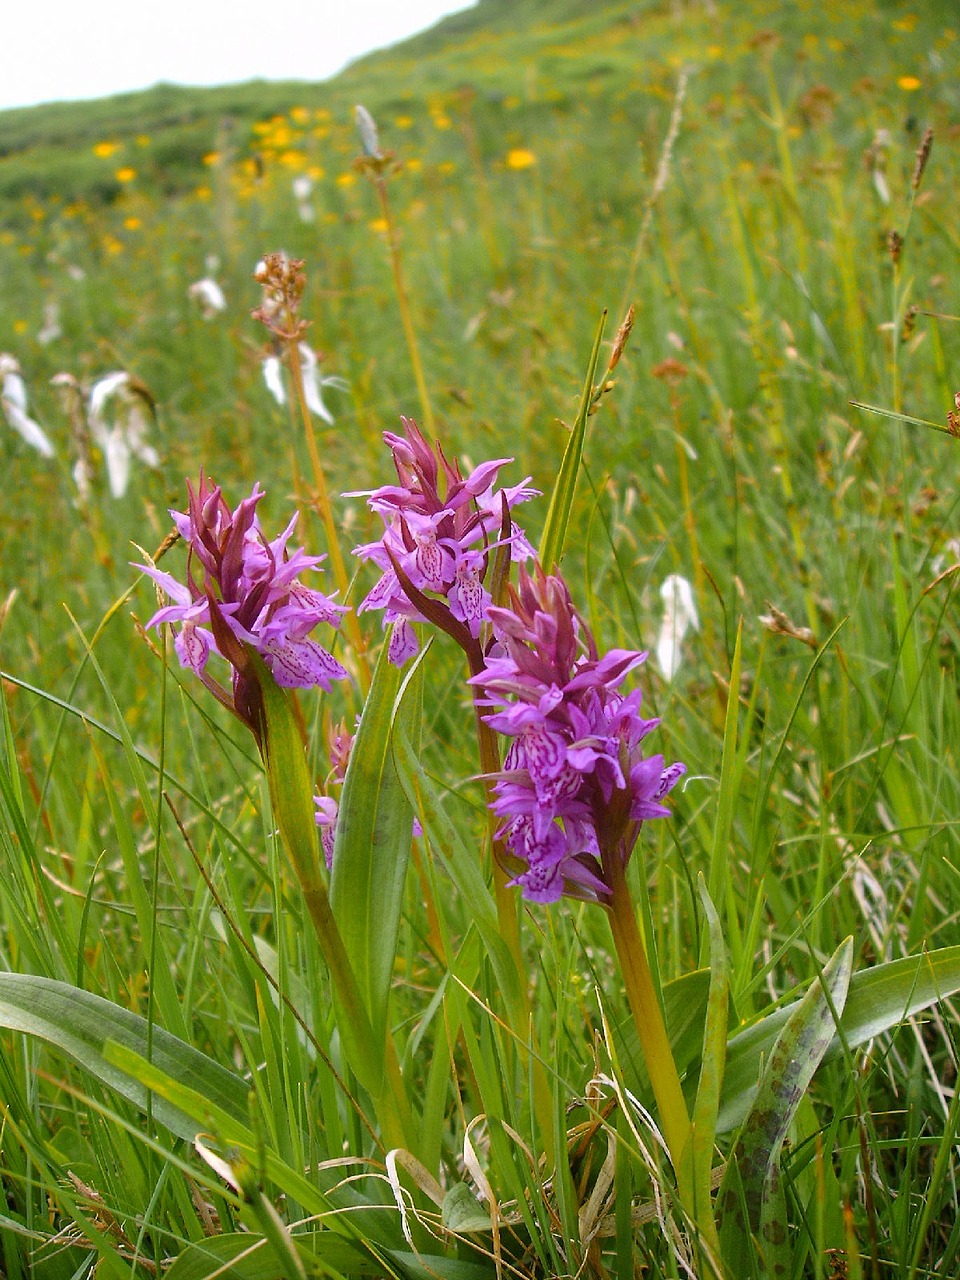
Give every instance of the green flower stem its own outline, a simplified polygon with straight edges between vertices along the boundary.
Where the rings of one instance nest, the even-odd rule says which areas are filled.
[[[393,1038],[387,1033],[381,1045],[377,1042],[363,996],[333,912],[321,869],[320,851],[312,800],[313,788],[302,744],[289,700],[256,652],[247,650],[247,659],[258,682],[262,703],[261,741],[274,817],[297,878],[331,980],[337,1008],[337,1022],[346,1061],[360,1083],[374,1099],[386,1146],[417,1150],[417,1135],[400,1073]]]
[[[690,1121],[665,1024],[626,880],[625,863],[618,849],[609,854],[604,850],[603,861],[604,877],[611,891],[608,913],[615,946],[629,1002],[658,1109],[660,1124],[680,1187],[681,1200],[688,1209],[693,1202],[684,1192],[681,1158],[690,1136]]]
[[[301,866],[292,849],[288,848],[301,884],[304,899],[343,1014],[337,1021],[346,1057],[357,1078],[375,1100],[377,1113],[383,1128],[383,1140],[388,1149],[400,1147],[414,1151],[418,1149],[409,1102],[405,1092],[392,1036],[386,1035],[384,1046],[384,1068],[382,1077],[372,1076],[364,1069],[378,1060],[372,1028],[324,886],[320,880],[309,886],[301,875]]]

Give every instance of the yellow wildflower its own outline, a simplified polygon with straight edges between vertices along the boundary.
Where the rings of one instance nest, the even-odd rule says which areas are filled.
[[[310,113],[308,109],[302,106],[294,106],[290,112],[290,119],[300,125],[308,123],[310,119]]]
[[[356,175],[350,171],[345,171],[337,176],[335,180],[337,185],[344,188],[352,186],[356,180]]]
[[[126,229],[131,231],[138,230],[142,225],[141,218],[132,215],[125,218],[123,224]]]
[[[93,148],[93,153],[99,158],[109,158],[115,154],[120,148],[119,143],[111,141],[104,141],[96,144]]]
[[[530,150],[526,148],[513,148],[508,153],[506,160],[507,167],[512,170],[519,171],[533,167],[537,162],[535,154]]]
[[[114,178],[122,184],[127,184],[133,181],[137,175],[137,171],[133,168],[129,166],[124,166],[115,171]]]
[[[413,126],[414,122],[413,118],[408,115],[399,115],[394,118],[393,123],[396,128],[405,130],[409,129]]]
[[[898,87],[905,91],[910,92],[918,90],[921,86],[921,82],[919,78],[911,75],[905,75],[898,78],[897,83]]]

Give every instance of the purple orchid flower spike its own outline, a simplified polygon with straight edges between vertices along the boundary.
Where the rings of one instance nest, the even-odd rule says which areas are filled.
[[[265,494],[258,486],[232,511],[220,492],[202,473],[197,490],[188,481],[189,511],[171,513],[177,530],[189,549],[185,583],[149,565],[137,565],[174,601],[154,614],[146,626],[177,625],[175,648],[182,666],[192,669],[218,700],[238,715],[260,740],[261,728],[259,685],[249,651],[256,651],[280,686],[291,688],[317,686],[329,692],[332,681],[347,677],[347,670],[309,635],[321,621],[336,627],[345,608],[299,580],[301,574],[318,566],[324,557],[307,555],[302,548],[289,552],[287,546],[297,521],[295,515],[281,534],[269,542],[261,530],[256,508]],[[208,673],[208,661],[213,652],[226,659],[234,668],[231,692]]]
[[[356,548],[354,553],[381,569],[381,577],[357,610],[383,609],[385,626],[394,622],[389,658],[398,666],[418,652],[418,640],[410,623],[430,621],[447,631],[466,649],[474,647],[493,600],[485,584],[494,549],[509,545],[511,560],[522,561],[534,553],[522,530],[508,518],[513,507],[539,494],[525,481],[508,489],[494,487],[500,468],[513,459],[499,459],[480,464],[465,479],[456,464],[451,464],[439,446],[434,451],[411,419],[401,418],[405,434],[383,433],[392,452],[399,484],[345,496],[366,496],[371,509],[382,517],[386,530],[378,541]]]
[[[492,810],[503,821],[499,833],[514,861],[514,880],[528,900],[549,903],[566,895],[608,904],[612,892],[605,869],[611,857],[626,865],[644,820],[670,815],[662,800],[686,770],[682,763],[665,766],[662,755],[643,756],[642,742],[660,721],[640,716],[641,691],[620,692],[624,678],[647,658],[644,652],[615,649],[601,656],[591,633],[572,604],[566,584],[559,575],[546,576],[538,566],[533,577],[521,565],[517,590],[510,589],[511,608],[489,607],[488,614],[497,638],[487,657],[485,668],[469,681],[479,689],[478,701],[492,710],[483,717],[491,728],[512,739],[501,772],[494,778]]]

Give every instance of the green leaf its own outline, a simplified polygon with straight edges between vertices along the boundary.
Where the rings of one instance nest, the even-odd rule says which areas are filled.
[[[223,1280],[278,1280],[283,1274],[282,1266],[269,1242],[248,1232],[225,1234],[196,1243],[184,1251],[165,1274],[166,1280],[204,1280],[215,1275]],[[320,1238],[323,1247],[310,1252],[297,1241],[302,1260],[309,1274],[318,1274],[317,1263],[323,1264],[319,1274],[328,1275],[345,1274],[351,1276],[382,1275],[384,1269],[381,1261],[363,1252],[332,1232],[325,1232]]]
[[[0,973],[0,1027],[33,1035],[70,1056],[91,1075],[145,1112],[149,1093],[153,1118],[176,1136],[192,1144],[199,1134],[216,1134],[220,1141],[236,1146],[251,1162],[263,1167],[269,1180],[313,1214],[330,1214],[335,1207],[323,1187],[283,1161],[273,1149],[261,1147],[249,1126],[249,1087],[246,1082],[199,1051],[160,1028],[100,997],[54,980],[32,975]],[[362,1196],[340,1190],[337,1197],[351,1210],[331,1224],[340,1236],[356,1236],[364,1230],[393,1244],[401,1236],[395,1222]],[[338,1170],[327,1177],[331,1189],[341,1180]]]
[[[368,1008],[332,908],[320,864],[320,847],[313,802],[313,786],[300,733],[287,694],[280,688],[257,652],[248,648],[247,657],[259,683],[263,710],[263,749],[273,811],[286,848],[295,870],[339,1003],[338,1025],[344,1052],[357,1077],[374,1096],[381,1091],[385,1068],[384,1039],[373,1034]]]
[[[702,1058],[695,1104],[692,1117],[691,1148],[695,1212],[697,1225],[707,1242],[717,1249],[719,1244],[713,1228],[711,1182],[717,1119],[727,1043],[729,992],[729,970],[720,919],[701,875],[697,886],[707,920],[710,943],[710,983],[704,1027]]]
[[[517,1010],[523,1007],[520,979],[508,948],[499,930],[494,898],[484,878],[478,849],[469,849],[444,811],[435,787],[428,776],[420,769],[415,751],[405,732],[398,727],[393,744],[399,772],[410,799],[420,816],[433,848],[441,855],[445,867],[476,927],[494,971],[498,986],[508,1007]]]
[[[396,770],[390,743],[398,718],[413,741],[419,741],[420,666],[415,667],[401,687],[401,672],[389,662],[387,644],[382,647],[354,742],[339,807],[330,901],[368,1012],[375,1039],[382,1045],[387,1032],[387,1004],[394,968],[406,873],[410,855],[413,815]]]
[[[267,667],[253,650],[248,650],[248,656],[256,674],[262,698],[264,718],[263,752],[274,815],[302,886],[307,890],[321,883],[319,840],[313,802],[313,785],[306,759],[303,741],[287,695],[278,685]]]
[[[593,402],[594,384],[606,314],[604,310],[597,329],[577,416],[562,459],[556,482],[551,497],[539,550],[539,562],[549,574],[562,558],[567,527],[582,458],[588,416]]]
[[[444,1227],[451,1231],[460,1233],[482,1231],[488,1231],[492,1228],[490,1212],[484,1209],[465,1183],[456,1183],[444,1196],[442,1207],[442,1219]]]
[[[789,1275],[789,1256],[785,1256],[786,1236],[779,1176],[779,1157],[788,1128],[828,1047],[835,1029],[835,1019],[845,1007],[852,966],[853,943],[849,938],[843,942],[801,1000],[797,1002],[775,1042],[760,1079],[755,1100],[741,1128],[719,1192],[718,1205],[722,1217],[721,1236],[724,1259],[733,1274],[742,1274],[752,1251],[749,1232],[760,1232],[764,1262],[771,1278]]]
[[[149,1057],[158,1069],[171,1077],[189,1080],[194,1090],[215,1109],[237,1121],[246,1124],[248,1087],[241,1078],[163,1029],[97,995],[48,978],[14,973],[0,973],[0,1026],[33,1035],[62,1050],[92,1074],[142,1110],[147,1106],[147,1088],[107,1058],[108,1041],[131,1050],[141,1057]],[[162,1099],[154,1098],[153,1116],[174,1134],[191,1142],[205,1122],[203,1116],[192,1116]]]
[[[941,999],[960,991],[960,945],[886,963],[853,975],[840,1023],[844,1042],[850,1049],[898,1026],[904,1020]],[[793,1003],[772,1013],[729,1040],[717,1132],[729,1132],[743,1120],[755,1095],[761,1062],[768,1056],[778,1034],[797,1006]],[[830,1054],[840,1052],[840,1041],[835,1038]]]
[[[216,1236],[189,1246],[164,1274],[167,1280],[207,1280],[209,1276],[221,1280],[280,1280],[285,1275],[282,1263],[268,1240],[246,1231]],[[391,1263],[391,1251],[352,1243],[332,1231],[312,1231],[307,1237],[293,1236],[292,1241],[308,1276],[340,1277],[385,1276],[400,1280],[410,1274],[401,1261]]]

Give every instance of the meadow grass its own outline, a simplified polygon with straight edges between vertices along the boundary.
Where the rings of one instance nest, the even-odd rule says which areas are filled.
[[[424,660],[415,740],[405,744],[426,833],[407,871],[389,1005],[390,1036],[417,1119],[409,1166],[394,1173],[337,1029],[327,969],[281,846],[256,746],[175,661],[166,666],[135,626],[155,612],[155,592],[129,565],[160,545],[202,465],[237,502],[259,479],[271,530],[301,501],[299,539],[325,551],[304,433],[263,387],[254,264],[275,248],[306,260],[308,340],[350,390],[324,392],[337,423],[316,427],[343,552],[377,535],[363,501],[336,496],[391,481],[381,432],[422,411],[376,192],[357,167],[352,105],[363,100],[402,167],[386,184],[436,435],[450,457],[515,456],[508,483],[528,475],[549,496],[570,434],[601,310],[608,344],[629,303],[637,307],[631,339],[587,431],[562,568],[603,645],[653,648],[668,573],[692,580],[700,618],[672,683],[649,661],[640,674],[647,712],[663,716],[655,748],[689,766],[669,820],[646,826],[630,883],[688,1087],[698,1072],[707,966],[716,952],[696,878],[707,882],[728,956],[731,1032],[803,993],[848,936],[856,970],[959,943],[956,577],[955,439],[849,405],[852,400],[946,426],[957,385],[956,24],[907,3],[751,4],[482,5],[430,37],[366,61],[326,86],[190,95],[190,110],[136,101],[0,120],[0,349],[15,353],[58,458],[49,463],[3,432],[0,808],[0,969],[68,982],[147,1018],[151,1052],[201,1087],[206,1067],[161,1038],[168,1031],[226,1069],[197,1154],[181,1121],[195,1103],[128,1057],[108,1046],[92,1074],[30,1035],[0,1032],[0,1270],[8,1276],[211,1276],[249,1242],[268,1241],[229,1275],[427,1275],[577,1275],[714,1275],[704,1255],[680,1237],[665,1165],[629,1095],[652,1104],[605,914],[589,904],[525,905],[520,920],[530,1024],[517,1031],[478,905],[485,804],[461,655],[440,635]],[[794,1112],[781,1168],[791,1276],[957,1276],[956,1010],[949,996],[897,1030],[830,1053]],[[160,471],[136,468],[127,496],[76,506],[67,423],[48,381],[64,369],[86,380],[118,367],[137,373],[158,400]],[[314,778],[324,780],[326,725],[361,710],[360,684],[299,699]],[[186,294],[213,255],[229,307],[207,323]],[[306,173],[313,221],[300,220],[290,182]],[[46,346],[36,336],[53,301],[64,333]],[[548,1085],[548,1121],[535,1113],[537,1053]],[[536,542],[547,514],[546,497],[522,512]],[[918,187],[915,154],[929,125],[934,149]],[[442,1220],[422,1171],[446,1194]],[[360,620],[372,651],[381,641],[369,614]],[[658,183],[672,112],[679,126]],[[553,1169],[537,1162],[545,1150],[569,1152]],[[393,1193],[401,1183],[412,1209],[402,1220]],[[754,1251],[740,1275],[767,1274]],[[374,582],[359,569],[354,603]]]

